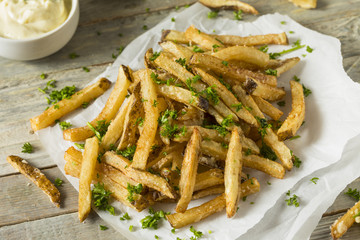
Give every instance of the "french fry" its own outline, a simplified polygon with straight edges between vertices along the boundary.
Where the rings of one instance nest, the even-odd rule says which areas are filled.
[[[275,76],[267,75],[257,72],[253,72],[249,70],[237,67],[232,64],[220,59],[213,56],[202,53],[195,53],[190,60],[190,66],[196,66],[202,68],[207,71],[208,70],[212,70],[218,75],[225,77],[230,78],[239,83],[246,81],[247,77],[253,78],[262,83],[273,86],[277,86],[277,80]]]
[[[117,141],[120,137],[123,130],[126,114],[131,104],[134,100],[135,96],[131,95],[128,100],[120,110],[117,114],[113,121],[112,120],[110,124],[107,131],[102,140],[101,145],[100,145],[102,149],[109,150],[111,146],[114,146]]]
[[[200,0],[199,2],[206,6],[210,8],[217,9],[225,9],[236,10],[240,10],[246,13],[250,13],[256,15],[258,14],[258,11],[252,6],[246,3],[242,2],[238,0]]]
[[[239,36],[229,35],[218,35],[215,37],[226,45],[232,46],[243,45],[247,46],[268,45],[272,44],[283,45],[288,45],[288,40],[287,36],[285,32],[282,33],[274,34],[256,35],[243,37]]]
[[[197,174],[194,187],[194,192],[218,185],[224,183],[224,174],[222,170],[214,168],[204,172]]]
[[[285,168],[280,164],[274,161],[255,155],[245,155],[247,154],[243,155],[243,166],[258,170],[263,172],[271,176],[276,178],[283,179],[285,174]]]
[[[60,206],[60,193],[58,190],[47,178],[39,169],[32,166],[25,160],[17,156],[11,155],[6,158],[9,163],[18,171],[29,179],[37,186],[48,196],[50,200],[55,206],[59,208]]]
[[[45,128],[49,126],[55,122],[55,120],[59,119],[65,115],[80,107],[84,102],[89,102],[101,95],[110,87],[111,83],[110,81],[104,78],[101,78],[95,83],[79,91],[74,94],[68,99],[66,98],[53,105],[46,110],[40,115],[30,119],[31,124],[31,128],[35,131]]]
[[[305,101],[304,97],[303,88],[301,84],[295,81],[291,80],[290,83],[292,99],[292,108],[290,113],[287,117],[278,131],[277,134],[280,140],[284,140],[290,138],[295,135],[298,129],[299,129],[303,122],[305,117]]]
[[[151,48],[149,48],[146,52],[144,56],[144,64],[146,68],[151,69],[156,69],[156,67],[152,60],[151,61],[151,57],[153,57],[153,49]]]
[[[316,8],[317,2],[317,0],[288,0],[291,2],[295,5],[299,7],[307,9]]]
[[[179,182],[180,198],[177,204],[175,211],[178,212],[185,212],[193,194],[197,171],[198,165],[198,160],[200,152],[200,148],[201,136],[197,128],[194,128],[191,139],[187,145],[185,152],[184,159],[182,164],[180,181]]]
[[[300,60],[300,58],[298,57],[292,57],[294,58],[290,58],[282,60],[270,60],[268,65],[267,65],[266,69],[272,69],[276,70],[277,76],[278,77],[283,73],[289,70],[295,66]]]
[[[355,220],[355,215],[357,215],[360,211],[360,200],[341,217],[334,222],[331,227],[331,237],[332,235],[333,239],[337,239],[343,236],[352,225],[354,224]]]
[[[133,179],[137,182],[139,182],[162,193],[172,199],[176,198],[176,194],[170,185],[166,181],[164,178],[160,177],[149,172],[131,168],[131,162],[125,158],[119,155],[117,155],[113,152],[106,152],[103,156],[102,160],[113,167],[118,169],[124,173],[128,177]]]
[[[162,33],[161,42],[166,41],[172,41],[176,43],[183,44],[188,44],[189,42],[187,38],[186,40],[185,34],[186,33],[175,30],[164,30]]]
[[[257,125],[256,119],[250,114],[246,108],[242,106],[242,105],[230,91],[214,77],[208,74],[203,70],[199,68],[194,68],[193,70],[200,76],[201,76],[203,81],[207,83],[210,86],[215,86],[215,89],[217,93],[228,107],[240,118],[251,125]]]
[[[258,106],[261,111],[270,117],[275,120],[279,120],[283,113],[282,111],[275,107],[273,105],[262,98],[254,95],[253,98],[253,99]]]
[[[269,55],[257,49],[257,48],[245,46],[231,46],[233,47],[229,47],[213,52],[211,55],[226,61],[235,60],[243,61],[252,64],[256,65],[260,67],[264,67],[268,65],[269,61]]]
[[[186,127],[186,131],[183,135],[175,137],[173,140],[177,142],[185,142],[189,141],[192,135],[194,128],[197,128],[201,135],[203,139],[208,139],[220,142],[225,141],[227,141],[228,142],[230,138],[230,134],[225,135],[227,136],[223,136],[216,130],[212,129],[208,129],[198,126],[188,126]]]
[[[147,160],[149,156],[155,137],[157,129],[158,123],[159,112],[156,106],[157,100],[157,96],[156,89],[153,82],[150,77],[151,71],[147,69],[147,70],[143,72],[143,76],[139,78],[141,78],[141,95],[144,100],[143,104],[145,113],[145,119],[143,125],[144,126],[139,138],[136,149],[131,166],[133,168],[144,170],[146,169]]]
[[[225,162],[224,178],[225,190],[226,209],[227,217],[230,218],[235,215],[238,201],[241,196],[241,192],[239,192],[239,174],[242,170],[242,147],[240,143],[240,137],[236,128],[233,128],[232,132]]]
[[[180,58],[185,59],[185,63],[188,64],[193,52],[187,48],[179,44],[177,44],[172,41],[166,41],[159,44],[163,49],[173,54],[176,58]]]
[[[254,116],[261,117],[259,118],[264,118],[264,116],[260,110],[258,106],[251,95],[247,94],[245,90],[239,85],[236,85],[232,88],[235,95],[245,106],[249,108],[249,112]]]
[[[190,25],[185,32],[185,36],[190,42],[195,43],[201,46],[203,49],[210,50],[214,49],[214,46],[218,46],[216,47],[218,48],[223,46],[223,44],[211,36],[207,34],[202,33],[200,30],[196,29],[194,25]]]
[[[104,107],[97,117],[91,122],[91,126],[97,126],[99,121],[106,120],[104,121],[109,122],[115,117],[127,94],[127,90],[131,82],[130,81],[131,79],[129,75],[129,70],[125,65],[121,65],[119,69],[117,80],[113,89]],[[75,142],[84,140],[90,137],[94,136],[94,133],[87,124],[86,126],[64,130],[63,133],[64,140]]]
[[[274,101],[279,100],[284,97],[286,93],[285,92],[283,88],[279,88],[270,86],[254,79],[249,77],[248,76],[246,80],[244,83],[244,88],[246,92],[255,96],[261,97],[265,99],[270,101]]]
[[[78,215],[80,222],[83,222],[87,217],[91,210],[91,200],[92,198],[90,185],[94,176],[96,170],[97,158],[99,150],[99,142],[97,138],[93,137],[94,138],[87,139],[85,143],[85,147],[82,164],[81,165],[81,169],[79,183],[78,209]]]
[[[158,85],[157,88],[159,93],[164,96],[174,100],[196,108],[202,111],[206,111],[209,107],[209,103],[208,100],[201,96],[196,96],[190,91],[183,88],[178,87],[170,85],[171,86],[163,85]]]

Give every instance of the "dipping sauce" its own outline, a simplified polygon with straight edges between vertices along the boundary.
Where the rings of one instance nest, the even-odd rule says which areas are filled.
[[[58,27],[66,20],[69,14],[71,6],[71,0],[0,0],[0,37],[14,39],[24,39],[37,37]]]

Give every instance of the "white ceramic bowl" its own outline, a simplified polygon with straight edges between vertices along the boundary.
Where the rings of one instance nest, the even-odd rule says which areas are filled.
[[[42,58],[50,55],[54,53],[59,50],[66,45],[75,33],[78,24],[79,18],[79,0],[72,0],[71,9],[68,17],[63,24],[58,27],[57,28],[38,37],[21,40],[15,39],[9,39],[0,37],[0,56],[10,59],[17,60],[32,60]]]

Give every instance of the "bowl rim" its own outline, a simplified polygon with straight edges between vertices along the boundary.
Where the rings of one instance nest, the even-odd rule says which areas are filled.
[[[79,6],[79,0],[70,0],[71,2],[71,9],[69,14],[66,20],[60,25],[54,29],[39,36],[30,38],[22,39],[17,39],[5,38],[0,36],[0,41],[7,42],[14,42],[21,43],[30,42],[45,38],[48,36],[53,34],[62,28],[74,17],[75,13]]]

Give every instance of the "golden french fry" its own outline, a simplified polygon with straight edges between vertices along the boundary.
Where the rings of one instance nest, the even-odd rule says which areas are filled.
[[[151,150],[151,146],[153,145],[157,129],[158,123],[159,112],[157,106],[157,95],[155,86],[153,82],[150,77],[151,71],[147,69],[143,74],[141,78],[141,94],[143,101],[144,108],[145,114],[145,119],[143,125],[144,126],[139,138],[136,149],[131,166],[133,168],[144,170],[146,169],[147,160],[149,156]]]
[[[196,66],[202,68],[206,70],[210,70],[214,71],[218,75],[225,77],[230,78],[239,83],[246,81],[247,77],[253,78],[262,83],[267,84],[273,86],[277,86],[277,80],[275,76],[268,75],[258,72],[253,72],[249,70],[237,67],[234,65],[228,62],[213,56],[202,53],[195,53],[190,60],[190,66]]]
[[[35,131],[45,128],[49,126],[62,117],[67,114],[80,107],[83,103],[92,101],[102,94],[110,87],[111,83],[110,81],[104,78],[101,78],[95,83],[79,91],[74,94],[68,99],[66,98],[60,101],[46,110],[40,115],[30,119],[31,124],[31,128]]]
[[[239,174],[242,170],[242,147],[240,143],[240,137],[238,132],[235,127],[232,132],[227,153],[227,156],[225,160],[224,181],[225,187],[225,191],[226,209],[227,217],[230,218],[234,216],[237,209],[237,205],[238,201],[241,196],[241,191],[239,191]]]
[[[99,151],[99,142],[97,138],[93,137],[94,138],[87,139],[85,143],[85,147],[82,164],[81,165],[81,169],[79,183],[78,209],[78,215],[80,222],[83,222],[87,217],[90,212],[91,208],[91,188],[90,186],[96,170],[97,158]]]
[[[256,15],[258,14],[258,11],[252,6],[246,3],[242,2],[238,0],[200,0],[199,2],[206,6],[210,8],[219,9],[220,9],[240,10],[246,13],[250,13]]]
[[[60,193],[58,190],[47,178],[39,169],[32,166],[25,160],[17,156],[11,155],[6,158],[9,163],[18,171],[29,179],[37,186],[49,197],[51,202],[57,207],[59,208],[60,206]]]
[[[189,42],[187,38],[186,40],[185,34],[186,33],[175,30],[164,30],[162,33],[161,42],[166,41],[172,41],[176,43],[183,44],[188,44]]]
[[[154,189],[173,199],[176,198],[176,194],[172,188],[164,178],[160,177],[149,172],[131,168],[131,162],[127,159],[123,157],[112,152],[106,152],[103,156],[102,160],[113,167],[118,169],[124,173],[127,176],[144,185]]]
[[[282,60],[270,60],[268,66],[267,64],[266,69],[272,69],[276,70],[277,76],[278,77],[283,73],[289,70],[295,66],[300,60],[300,58],[298,57],[293,57],[295,58],[290,58]]]
[[[268,65],[269,61],[269,55],[261,51],[256,48],[247,46],[231,46],[233,47],[229,47],[221,49],[212,53],[212,56],[214,56],[221,59],[226,61],[235,60],[243,61],[252,64],[256,65],[260,67],[264,67]]]
[[[171,53],[179,59],[185,59],[185,64],[188,64],[191,57],[193,53],[191,50],[186,47],[183,46],[172,41],[166,41],[159,44],[163,49]]]
[[[303,88],[301,84],[295,81],[291,80],[290,83],[292,99],[292,108],[290,113],[287,117],[278,131],[277,134],[280,140],[284,140],[290,138],[295,135],[298,129],[299,129],[303,122],[305,117],[305,101],[304,97]]]
[[[194,192],[218,185],[224,183],[224,174],[222,170],[214,168],[204,172],[197,174],[195,182],[194,191]]]
[[[248,76],[246,80],[244,83],[244,88],[246,92],[255,96],[261,97],[265,99],[270,101],[274,101],[279,100],[284,97],[286,93],[285,92],[283,88],[279,88],[268,85],[249,77]]]
[[[202,33],[200,30],[196,29],[194,25],[190,25],[185,32],[185,36],[190,42],[198,44],[201,47],[206,50],[213,50],[214,48],[218,48],[223,46],[223,44],[211,36],[207,34]]]
[[[307,9],[316,8],[317,2],[317,0],[288,0],[291,2],[295,5],[299,7]]]
[[[121,65],[119,69],[117,80],[113,89],[104,107],[97,117],[91,122],[91,126],[97,126],[99,121],[106,120],[104,121],[109,122],[115,117],[127,94],[127,90],[131,82],[130,83],[131,78],[129,74],[129,70],[125,65]],[[88,125],[81,127],[77,128],[67,129],[63,131],[63,135],[64,139],[73,142],[82,141],[90,137],[94,136],[94,132],[93,132]]]
[[[270,117],[275,120],[279,120],[283,113],[282,111],[275,107],[270,103],[262,98],[254,95],[253,98],[253,99],[258,106],[261,111]]]
[[[249,46],[264,45],[276,44],[279,45],[288,45],[288,40],[287,36],[285,32],[277,34],[273,34],[257,35],[243,37],[239,36],[229,35],[218,35],[215,37],[226,45],[232,46],[241,45]]]
[[[176,212],[185,212],[189,203],[191,200],[194,189],[195,184],[198,165],[198,160],[200,152],[200,148],[201,136],[197,128],[194,128],[191,139],[187,145],[185,152],[184,159],[182,164],[180,181],[179,182],[180,198],[177,204],[176,208]]]
[[[245,155],[247,154],[243,155],[243,166],[258,170],[263,172],[271,176],[276,178],[283,179],[285,174],[285,168],[280,164],[274,161],[255,155]]]
[[[197,128],[201,135],[203,139],[208,139],[220,142],[226,141],[228,142],[230,138],[230,134],[228,134],[224,136],[221,135],[217,130],[204,128],[199,126],[188,126],[186,127],[186,131],[183,135],[175,137],[173,140],[177,142],[185,142],[189,141],[192,135],[194,128]]]
[[[258,106],[255,102],[252,96],[246,93],[246,92],[240,85],[236,85],[232,88],[235,95],[245,106],[249,108],[249,112],[254,116],[261,117],[259,118],[264,118],[264,117]]]
[[[354,223],[356,219],[355,216],[356,215],[360,213],[360,200],[341,217],[334,222],[331,227],[331,234],[333,238],[333,239],[337,239],[343,236],[347,231]]]

